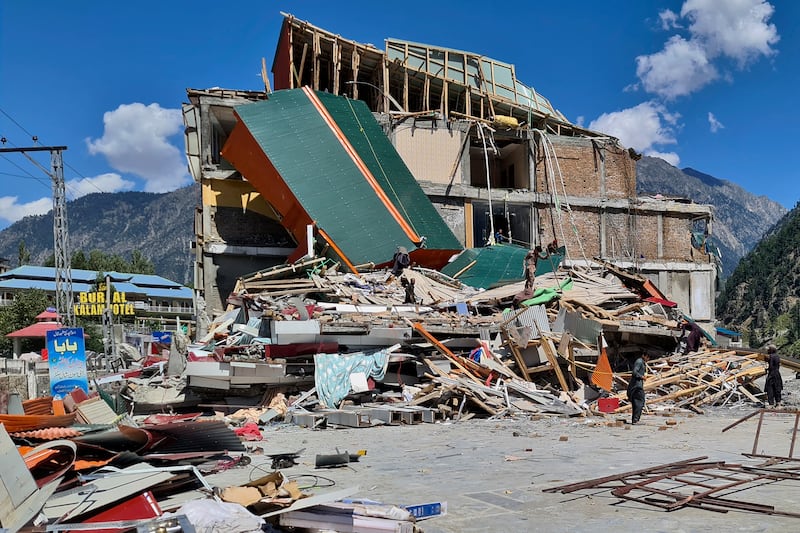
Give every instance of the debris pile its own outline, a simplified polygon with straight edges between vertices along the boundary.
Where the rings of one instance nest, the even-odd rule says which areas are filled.
[[[686,354],[677,330],[682,313],[650,285],[604,264],[594,270],[561,269],[536,276],[533,290],[521,280],[479,291],[439,272],[410,267],[399,272],[377,269],[344,274],[326,259],[307,259],[242,277],[228,300],[229,308],[212,323],[206,335],[193,343],[179,333],[161,356],[125,357],[129,368],[103,374],[93,369],[91,394],[78,388],[60,398],[43,397],[24,400],[17,411],[0,415],[0,452],[4,456],[3,488],[20,478],[24,490],[0,493],[1,506],[8,510],[0,526],[14,532],[26,525],[73,528],[80,523],[114,530],[145,525],[188,531],[199,524],[232,523],[242,531],[258,530],[266,522],[289,527],[368,527],[417,532],[417,520],[446,513],[445,503],[404,507],[351,498],[356,488],[313,494],[280,471],[294,466],[304,450],[268,454],[270,470],[246,483],[212,487],[205,477],[248,465],[265,427],[282,422],[311,428],[364,427],[465,421],[477,417],[603,416],[630,410],[624,391],[629,377],[629,357],[645,353],[652,355],[644,385],[649,406],[701,411],[705,406],[763,402],[763,394],[753,382],[765,374],[764,354],[705,346]],[[345,466],[362,458],[362,453],[338,452],[317,457],[316,468]]]

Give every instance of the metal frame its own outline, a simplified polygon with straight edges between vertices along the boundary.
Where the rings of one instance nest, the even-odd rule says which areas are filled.
[[[673,511],[687,506],[727,513],[730,509],[799,518],[800,513],[777,509],[771,505],[732,499],[724,496],[767,484],[785,480],[800,481],[800,471],[763,467],[750,467],[722,462],[702,462],[707,456],[687,460],[551,488],[543,490],[551,493],[560,492],[564,494],[591,489],[610,490],[613,495],[622,499],[659,507],[667,511]]]

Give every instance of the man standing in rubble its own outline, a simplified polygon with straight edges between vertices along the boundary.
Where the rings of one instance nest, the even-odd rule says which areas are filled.
[[[399,276],[405,268],[409,267],[410,263],[410,258],[408,252],[406,248],[402,246],[398,246],[396,251],[393,257],[393,265],[391,270],[391,274],[395,277]]]
[[[678,340],[683,339],[687,332],[686,344],[683,353],[684,355],[689,353],[698,351],[702,337],[704,336],[703,331],[696,323],[688,320],[684,317],[682,317],[679,322],[679,326],[682,331],[681,335]]]
[[[768,360],[767,358],[768,367],[765,385],[765,391],[767,395],[768,404],[773,407],[778,407],[781,402],[781,396],[783,385],[782,378],[780,372],[780,358],[777,352],[777,348],[774,344],[770,344],[767,348]]]
[[[632,413],[631,424],[638,424],[645,405],[644,377],[646,372],[646,363],[649,359],[649,354],[643,353],[637,357],[633,365],[631,376],[627,390],[627,396],[632,408]]]

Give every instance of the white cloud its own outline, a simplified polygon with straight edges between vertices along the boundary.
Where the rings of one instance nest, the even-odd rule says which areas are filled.
[[[22,203],[18,202],[19,198],[15,196],[0,197],[0,219],[13,223],[29,215],[40,215],[52,210],[53,204],[52,198],[48,197],[38,199],[30,202]]]
[[[662,30],[668,30],[681,27],[678,21],[679,19],[678,15],[671,10],[667,9],[659,13],[659,17],[661,24]]]
[[[710,131],[715,134],[719,129],[724,129],[725,126],[715,117],[713,113],[709,112],[708,115],[708,119],[710,127]]]
[[[65,186],[68,199],[72,200],[88,194],[99,192],[115,192],[132,189],[135,184],[122,178],[118,173],[107,173],[96,176],[65,181]],[[0,197],[0,219],[9,223],[13,223],[29,215],[39,215],[48,213],[53,207],[52,197],[45,197],[25,203],[19,203],[19,197],[15,196]]]
[[[652,157],[660,158],[672,165],[677,167],[680,162],[680,158],[677,153],[673,152],[661,152],[653,150],[648,150],[643,153],[646,155]]]
[[[704,48],[697,41],[688,41],[679,36],[673,36],[665,45],[663,50],[655,54],[636,57],[637,69],[637,75],[640,79],[644,88],[648,92],[657,94],[667,99],[671,99],[689,94],[703,87],[718,77],[717,69],[711,64]]]
[[[761,0],[686,0],[681,10],[681,16],[686,18],[691,22],[689,30],[693,38],[703,43],[710,57],[721,55],[735,59],[741,67],[763,56],[768,58],[777,52],[772,48],[780,39],[775,25],[767,23],[774,12],[774,7],[768,2]]]
[[[774,11],[774,6],[763,0],[685,0],[680,12],[680,18],[688,21],[688,38],[676,34],[669,38],[660,52],[637,57],[637,74],[645,90],[668,99],[691,94],[720,77],[718,72],[724,59],[733,60],[741,69],[759,58],[772,56],[777,52],[772,48],[780,39],[775,25],[768,22]],[[683,29],[674,11],[666,10],[659,14],[663,29]]]
[[[187,184],[189,179],[185,161],[182,151],[168,141],[168,138],[180,132],[182,128],[182,120],[181,111],[177,109],[166,109],[155,103],[146,106],[141,103],[121,104],[117,109],[104,113],[104,133],[100,139],[86,139],[90,153],[104,155],[111,166],[120,172],[133,174],[145,180],[144,190],[148,192],[164,192],[176,189]]]
[[[620,139],[623,145],[649,155],[648,151],[652,151],[654,145],[676,144],[674,133],[680,115],[669,113],[663,105],[655,102],[645,102],[634,107],[601,115],[589,124],[589,129],[609,134]]]
[[[110,193],[133,189],[135,183],[124,179],[118,173],[105,173],[97,176],[78,179],[70,180],[65,183],[66,190],[69,198],[74,199],[90,194],[99,192]]]

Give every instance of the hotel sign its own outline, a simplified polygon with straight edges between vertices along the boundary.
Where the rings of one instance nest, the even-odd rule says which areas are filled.
[[[100,285],[99,290],[92,292],[82,292],[78,293],[78,303],[73,304],[75,316],[101,316],[106,309],[110,309],[112,314],[116,316],[134,316],[135,314],[133,303],[127,301],[125,292],[120,292],[112,291],[108,299],[106,293],[104,286]]]
[[[48,352],[49,373],[51,388],[50,393],[55,398],[62,398],[70,393],[73,389],[79,388],[88,394],[88,382],[84,338],[84,330],[80,328],[63,328],[46,332],[46,344]]]

